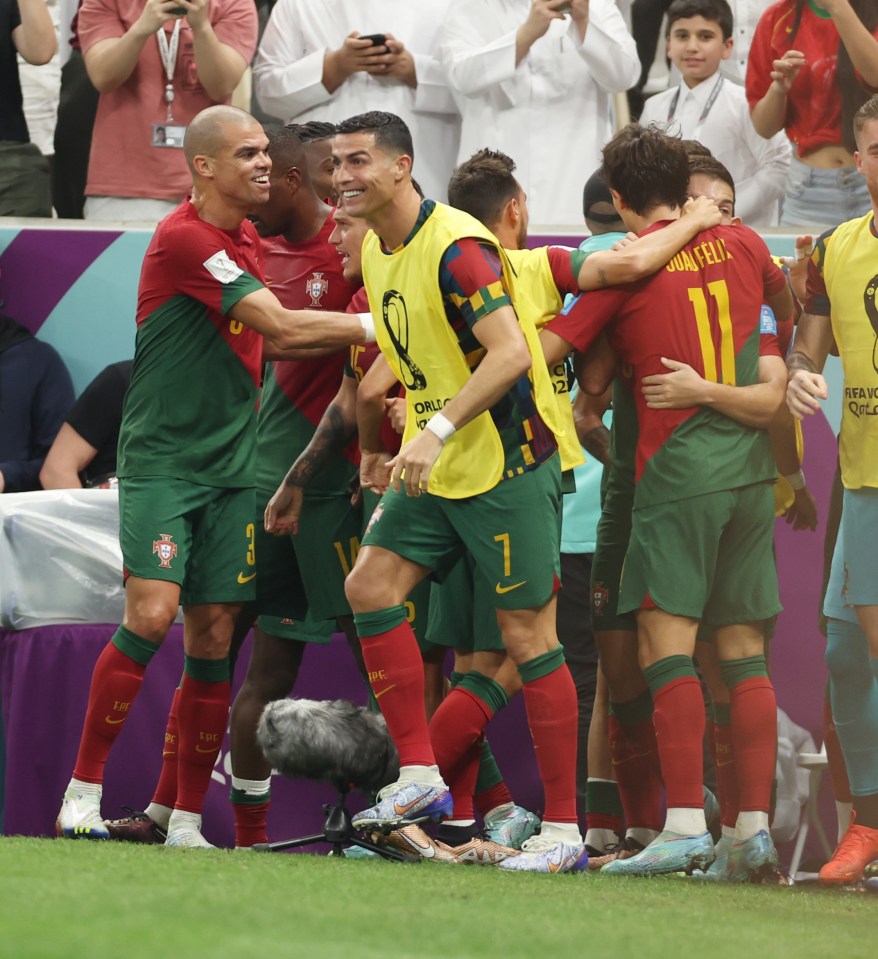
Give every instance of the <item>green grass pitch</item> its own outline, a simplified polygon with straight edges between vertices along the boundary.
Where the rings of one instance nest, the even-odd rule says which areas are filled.
[[[8,959],[141,959],[198,959],[306,957],[318,959],[435,959],[531,957],[726,959],[865,959],[877,955],[878,898],[867,894],[754,886],[715,886],[675,877],[641,880],[584,875],[544,876],[507,874],[491,868],[336,859],[322,856],[174,849],[103,842],[69,841],[0,837],[0,943]]]

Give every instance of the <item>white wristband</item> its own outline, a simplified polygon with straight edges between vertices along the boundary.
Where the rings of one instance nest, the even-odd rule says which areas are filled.
[[[805,477],[802,468],[791,474],[785,474],[783,477],[790,485],[794,491],[799,491],[805,488],[806,484]]]
[[[358,313],[357,316],[365,333],[365,343],[372,343],[376,340],[374,320],[371,313]]]
[[[444,443],[456,432],[456,428],[441,412],[437,412],[426,422],[425,427],[433,433]]]

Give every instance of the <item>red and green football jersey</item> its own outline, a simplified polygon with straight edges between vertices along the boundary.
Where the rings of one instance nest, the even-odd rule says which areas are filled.
[[[136,348],[130,383],[125,399],[119,440],[118,473],[119,477],[175,477],[208,486],[233,489],[251,486],[254,480],[255,410],[262,355],[262,336],[227,315],[242,298],[264,287],[259,238],[249,221],[228,232],[203,221],[187,199],[160,223],[144,257],[138,294]]]
[[[342,349],[319,358],[272,362],[267,365],[258,415],[256,481],[258,488],[273,490],[281,483],[290,466],[309,443],[322,416],[337,393],[344,371],[348,350]],[[288,310],[315,309],[343,312],[357,289],[343,278],[341,256],[327,241],[335,225],[331,213],[320,231],[310,239],[292,245],[279,236],[264,241],[265,270],[270,288]],[[358,462],[357,445],[353,443],[326,463],[307,487],[307,493],[321,495],[345,491]]]
[[[773,262],[763,241],[749,228],[721,226],[699,234],[658,273],[637,283],[581,295],[548,328],[584,352],[604,328],[608,328],[608,339],[622,362],[631,366],[636,384],[649,375],[668,372],[661,362],[662,356],[685,362],[708,380],[741,386],[758,383],[761,307],[766,295],[776,294],[787,281]],[[635,462],[635,508],[774,479],[776,473],[766,432],[749,428],[703,406],[679,410],[650,410],[640,389],[633,390],[639,429]],[[667,224],[663,222],[651,227],[648,233]]]

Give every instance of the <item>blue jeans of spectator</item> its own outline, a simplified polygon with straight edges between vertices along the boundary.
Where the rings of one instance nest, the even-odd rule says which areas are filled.
[[[790,166],[780,221],[780,225],[790,227],[828,229],[853,218],[864,215],[871,210],[871,203],[864,177],[853,167],[829,169],[815,169],[793,156]]]

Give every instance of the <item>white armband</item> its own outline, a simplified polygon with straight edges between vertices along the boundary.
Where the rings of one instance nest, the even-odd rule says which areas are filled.
[[[805,477],[802,468],[791,474],[786,474],[782,477],[787,481],[794,491],[799,491],[805,488],[806,484]]]
[[[376,340],[374,320],[371,313],[358,313],[357,316],[364,331],[366,343],[372,343]]]
[[[456,432],[456,428],[441,412],[437,412],[426,422],[425,427],[433,433],[444,443]]]

